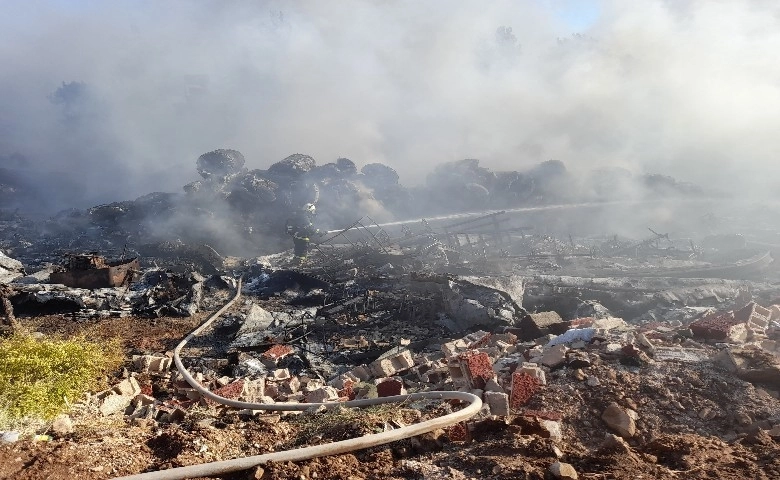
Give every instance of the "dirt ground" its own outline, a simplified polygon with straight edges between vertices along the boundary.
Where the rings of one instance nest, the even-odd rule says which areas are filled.
[[[570,463],[584,479],[780,479],[780,443],[767,432],[780,414],[780,403],[772,392],[737,379],[709,365],[661,362],[636,367],[605,359],[590,366],[585,373],[599,379],[599,388],[590,387],[565,368],[552,373],[545,388],[535,396],[529,408],[556,413],[562,417],[562,439],[554,440],[529,416],[484,420],[475,425],[466,441],[449,437],[447,432],[439,431],[373,449],[297,463],[270,464],[217,478],[234,479],[482,479],[551,479],[550,465],[557,461]],[[421,412],[398,406],[350,413],[287,415],[272,414],[244,415],[230,409],[193,407],[178,424],[146,419],[130,420],[122,415],[105,417],[86,411],[73,411],[73,433],[59,435],[48,432],[50,439],[37,440],[27,436],[14,443],[0,443],[0,478],[40,480],[74,479],[95,480],[254,455],[349,438],[436,416],[455,406],[433,404]],[[112,318],[89,320],[58,316],[19,319],[30,329],[47,334],[67,335],[86,331],[94,339],[121,337],[127,352],[129,369],[131,354],[168,352],[206,317],[204,313],[190,318]],[[637,434],[625,444],[604,444],[607,429],[599,418],[604,407],[612,401],[638,410]],[[146,384],[154,392],[166,386]]]

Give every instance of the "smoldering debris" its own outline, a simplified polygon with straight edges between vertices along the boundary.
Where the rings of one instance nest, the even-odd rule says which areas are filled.
[[[231,290],[236,275],[244,276],[243,301],[199,337],[183,360],[207,386],[226,396],[259,402],[337,401],[436,389],[464,389],[482,396],[487,407],[466,426],[472,432],[498,417],[532,434],[562,442],[564,422],[575,430],[601,425],[630,441],[654,436],[667,408],[709,434],[729,438],[753,428],[771,428],[779,419],[773,406],[780,395],[780,303],[776,283],[712,278],[636,277],[627,276],[600,278],[495,272],[461,276],[441,270],[441,264],[420,264],[415,249],[399,247],[395,238],[383,245],[342,246],[338,263],[325,252],[317,253],[309,266],[291,270],[282,256],[275,262],[238,265],[231,276],[177,278],[159,269],[146,271],[131,291],[169,290],[181,282],[169,300],[200,284],[201,301],[215,309]],[[154,418],[161,422],[176,421],[163,414],[174,404],[182,417],[192,405],[207,402],[172,372],[162,352],[138,350],[139,373],[150,374],[166,387],[156,389],[155,399],[125,410],[130,417]],[[717,387],[720,396],[709,396],[706,413],[695,407],[694,397],[651,398],[632,389],[645,382],[655,385],[673,372],[675,377],[702,378],[692,383],[692,396]],[[566,388],[593,392],[632,391],[632,398],[649,398],[641,403],[604,403],[594,419],[566,403]],[[771,394],[764,400],[739,396],[741,381]],[[729,412],[733,405],[752,406],[751,421],[736,420]],[[529,424],[536,422],[542,426],[534,431]],[[161,292],[153,296],[165,303]]]
[[[553,236],[528,217],[519,225],[508,210],[484,214],[382,225],[365,214],[314,243],[305,264],[293,264],[290,250],[260,257],[223,256],[209,245],[170,241],[123,247],[124,255],[138,256],[141,265],[127,282],[113,287],[86,289],[54,284],[57,268],[100,270],[112,262],[95,253],[65,255],[58,266],[24,263],[5,256],[2,265],[13,273],[10,300],[18,316],[59,314],[64,322],[94,316],[109,322],[124,316],[175,317],[215,311],[234,295],[238,277],[243,279],[241,300],[194,339],[183,354],[183,362],[205,386],[221,396],[253,402],[331,402],[443,389],[469,391],[483,398],[485,408],[458,431],[446,433],[453,442],[480,436],[480,431],[499,424],[524,436],[562,445],[576,441],[599,450],[605,432],[614,432],[611,445],[644,445],[663,433],[688,433],[692,424],[701,434],[733,441],[755,431],[775,432],[780,421],[780,280],[770,236],[756,242],[756,231],[746,230],[742,241],[714,241],[709,234],[681,238],[653,227],[642,229],[636,239],[619,236]],[[118,389],[129,393],[98,394],[87,401],[104,416],[122,415],[154,424],[185,422],[194,406],[209,407],[211,403],[174,371],[167,352],[136,346],[132,370]],[[300,180],[304,176],[296,158],[280,170]],[[325,196],[326,182],[297,191]],[[279,198],[291,197],[279,189]]]
[[[436,389],[465,389],[480,396],[487,407],[464,428],[475,433],[482,423],[502,419],[527,433],[561,441],[563,421],[577,428],[598,423],[629,439],[653,435],[659,412],[668,407],[683,415],[696,403],[683,398],[648,404],[603,402],[599,418],[585,418],[562,401],[561,389],[614,390],[626,374],[652,382],[669,374],[715,377],[729,385],[750,384],[780,398],[780,272],[774,259],[780,250],[776,227],[719,211],[719,228],[714,228],[714,216],[678,210],[671,223],[634,213],[631,236],[600,230],[612,210],[581,201],[589,197],[576,190],[562,162],[549,162],[527,172],[493,172],[468,159],[431,172],[427,191],[402,186],[392,168],[374,163],[360,168],[346,157],[319,167],[311,156],[295,154],[263,170],[248,170],[241,154],[233,150],[218,150],[202,155],[195,164],[203,180],[186,186],[182,194],[155,193],[129,201],[63,212],[43,222],[29,222],[18,212],[1,216],[3,253],[0,260],[6,296],[17,318],[58,314],[66,322],[90,317],[109,322],[118,317],[186,317],[215,311],[233,296],[239,278],[243,278],[242,301],[193,342],[183,361],[216,393],[257,402],[337,401]],[[192,405],[209,403],[173,373],[166,353],[137,348],[138,371],[162,384],[140,403],[127,399],[126,415],[163,422],[182,420]],[[711,434],[728,438],[753,425],[760,429],[780,421],[768,405],[738,397],[736,393],[687,419]],[[316,203],[324,236],[313,240],[304,263],[295,263],[283,228],[287,215],[304,203]],[[753,408],[755,418],[734,423],[726,413],[733,402]],[[409,203],[438,205],[428,211],[444,213],[405,221]],[[653,178],[650,187],[676,188],[674,183]],[[576,200],[565,209],[547,203]],[[111,269],[124,268],[124,277],[112,276]],[[689,221],[685,231],[669,228]]]
[[[208,245],[223,255],[251,256],[279,251],[286,243],[284,229],[285,219],[304,204],[313,203],[319,207],[318,223],[325,230],[337,230],[366,214],[380,223],[419,217],[545,205],[561,202],[611,201],[625,199],[626,190],[595,188],[604,172],[593,172],[592,176],[571,174],[561,161],[548,161],[523,171],[491,171],[474,158],[439,165],[428,175],[424,184],[412,187],[401,185],[396,170],[379,162],[360,166],[346,157],[320,165],[309,155],[293,154],[263,169],[247,169],[248,162],[238,150],[218,149],[199,156],[193,166],[202,179],[183,186],[181,193],[154,192],[137,198],[99,205],[83,210],[65,210],[45,219],[25,218],[25,212],[39,212],[35,189],[23,187],[9,172],[3,194],[10,197],[3,205],[17,206],[19,211],[3,210],[0,219],[5,229],[0,245],[17,257],[32,260],[66,247],[71,250],[113,252],[174,240],[189,245]],[[707,191],[693,189],[668,177],[653,179],[623,175],[623,183],[632,183],[631,201],[660,195],[687,198],[707,198]]]

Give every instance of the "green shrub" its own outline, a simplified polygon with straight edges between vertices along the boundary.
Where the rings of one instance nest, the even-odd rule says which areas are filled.
[[[51,339],[38,339],[28,334],[19,334],[0,340],[0,408],[7,418],[16,419],[33,417],[48,420],[67,410],[69,402],[80,399],[87,391],[105,387],[105,375],[121,365],[123,358],[121,346],[118,340],[98,343],[89,341],[83,336],[65,340]]]

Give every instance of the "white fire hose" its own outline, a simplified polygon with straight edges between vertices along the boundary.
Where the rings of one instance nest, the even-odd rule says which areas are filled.
[[[480,398],[470,393],[453,391],[434,391],[387,397],[340,402],[322,403],[285,403],[263,404],[238,401],[219,396],[202,386],[184,367],[180,358],[180,351],[188,342],[206,328],[223,313],[240,297],[242,283],[239,279],[235,296],[217,312],[212,315],[200,326],[184,338],[174,350],[174,361],[178,370],[191,386],[204,397],[224,405],[244,409],[274,411],[301,411],[323,407],[327,408],[344,407],[363,407],[391,403],[409,402],[419,400],[457,400],[468,404],[465,408],[447,415],[397,429],[327,444],[215,462],[119,477],[118,480],[178,480],[209,476],[215,476],[248,469],[270,462],[300,461],[325,456],[341,454],[384,444],[408,438],[456,424],[470,418],[480,411],[482,402]]]

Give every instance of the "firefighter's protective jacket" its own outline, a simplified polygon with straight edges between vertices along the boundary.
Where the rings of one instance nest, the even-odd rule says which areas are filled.
[[[300,240],[309,241],[311,237],[320,233],[320,230],[314,227],[313,220],[311,216],[305,213],[300,213],[287,220],[287,233],[295,239]]]

